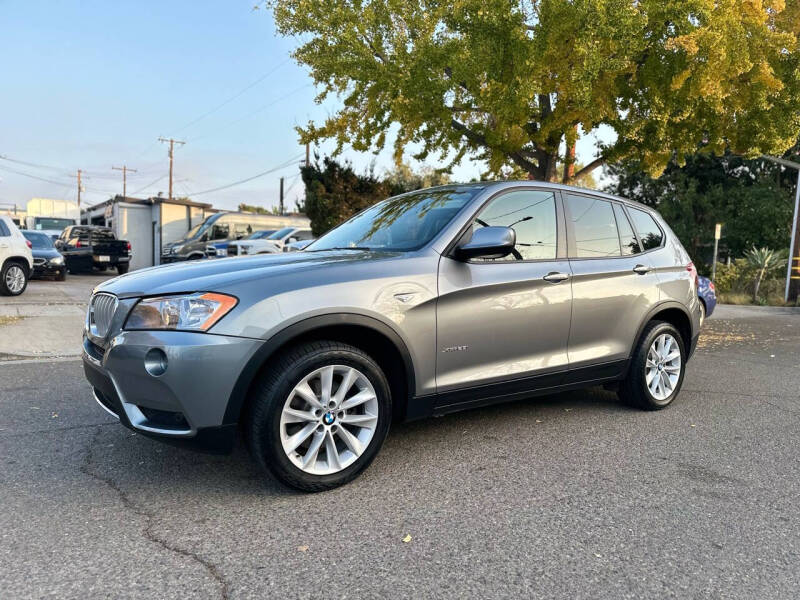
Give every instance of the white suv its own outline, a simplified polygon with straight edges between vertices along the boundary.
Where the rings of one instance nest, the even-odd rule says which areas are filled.
[[[31,244],[23,235],[11,219],[7,216],[0,216],[0,294],[15,296],[24,292],[33,266]]]
[[[294,242],[314,239],[310,229],[291,227],[286,227],[273,233],[267,237],[256,239],[251,238],[232,242],[228,245],[227,256],[238,255],[267,254],[279,253],[283,251],[286,245]]]

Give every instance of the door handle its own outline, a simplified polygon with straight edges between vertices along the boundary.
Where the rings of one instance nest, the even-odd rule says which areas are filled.
[[[565,273],[557,272],[550,272],[542,278],[551,283],[559,283],[568,279],[569,279],[569,275]]]
[[[644,275],[650,272],[651,271],[651,267],[645,265],[639,264],[632,268],[634,272],[640,275]]]

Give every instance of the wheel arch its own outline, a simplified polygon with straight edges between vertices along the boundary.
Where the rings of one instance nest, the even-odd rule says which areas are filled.
[[[21,267],[25,273],[26,278],[30,278],[32,272],[32,268],[30,264],[27,259],[23,256],[10,256],[4,261],[0,270],[4,270],[8,264],[12,263],[17,264]]]
[[[415,389],[415,373],[411,355],[404,341],[396,331],[380,320],[365,315],[346,313],[337,313],[311,317],[290,325],[267,340],[251,358],[239,375],[228,400],[223,424],[237,423],[246,412],[252,386],[256,383],[260,375],[280,352],[291,346],[310,341],[329,339],[350,344],[364,351],[377,361],[389,381],[392,394],[394,419],[404,420],[409,400]]]
[[[677,302],[668,301],[657,305],[649,312],[640,325],[629,355],[629,359],[632,357],[641,340],[645,328],[650,321],[657,320],[667,322],[674,326],[681,335],[687,355],[691,354],[693,338],[692,320],[689,313],[685,307]]]

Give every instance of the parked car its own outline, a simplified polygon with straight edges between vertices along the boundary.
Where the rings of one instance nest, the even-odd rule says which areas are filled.
[[[66,277],[66,266],[64,256],[56,250],[51,236],[43,232],[27,230],[22,231],[25,238],[31,243],[31,247],[33,259],[33,270],[32,275],[36,277],[48,276],[52,276],[59,281],[64,281]]]
[[[0,214],[0,294],[14,296],[20,295],[25,291],[33,266],[33,259],[31,249],[31,244],[22,234],[17,226],[11,218]]]
[[[119,274],[128,273],[131,255],[131,243],[126,240],[118,240],[110,228],[98,226],[79,225],[66,228],[55,243],[56,249],[63,254],[67,269],[72,273],[96,269],[116,268]]]
[[[214,247],[212,257],[227,256],[227,248],[229,243],[247,237],[255,231],[270,229],[274,231],[288,222],[297,221],[307,223],[308,219],[262,214],[238,213],[218,213],[212,215],[189,231],[184,238],[163,246],[161,256],[161,264],[180,261],[201,259],[209,257],[208,249]]]
[[[315,238],[310,239],[293,242],[285,245],[283,249],[284,252],[290,252],[301,251],[313,242]]]
[[[717,302],[714,283],[709,279],[702,276],[698,276],[698,296],[700,301],[701,319],[700,323],[702,325],[706,317],[710,316],[713,312]]]
[[[228,244],[226,255],[232,256],[237,255],[257,254],[251,251],[254,247],[253,241],[263,240],[274,234],[276,230],[262,230],[260,231],[256,231],[240,240],[233,241]]]
[[[699,333],[700,305],[697,295],[697,271],[677,238],[654,209],[614,196],[545,182],[500,182],[442,186],[405,194],[377,203],[316,240],[303,251],[188,264],[180,269],[159,266],[102,283],[91,298],[83,341],[84,368],[98,403],[127,427],[147,436],[222,450],[230,448],[239,424],[258,463],[288,485],[311,492],[332,488],[354,479],[375,458],[393,420],[412,419],[568,389],[603,384],[616,387],[621,399],[647,410],[665,409],[677,397]]]

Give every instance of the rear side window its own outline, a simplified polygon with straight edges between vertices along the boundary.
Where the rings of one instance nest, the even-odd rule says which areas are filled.
[[[0,237],[9,237],[10,235],[10,231],[5,222],[3,219],[0,219]]]
[[[630,212],[633,220],[633,224],[639,235],[644,251],[660,247],[663,241],[664,235],[652,216],[646,212],[638,209],[631,209]]]
[[[491,201],[474,220],[473,227],[500,226],[513,228],[517,237],[514,251],[506,257],[499,259],[485,259],[489,261],[539,260],[552,260],[556,258],[557,234],[555,198],[553,192],[537,190],[520,190],[504,194]]]
[[[596,198],[567,194],[567,203],[574,232],[576,252],[576,257],[581,258],[613,257],[621,255],[619,235],[613,209],[610,202]]]
[[[641,250],[633,230],[623,209],[620,205],[614,203],[613,207],[619,233],[621,251],[623,255],[639,254]]]

